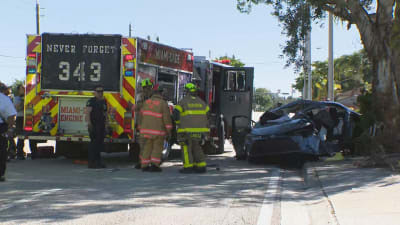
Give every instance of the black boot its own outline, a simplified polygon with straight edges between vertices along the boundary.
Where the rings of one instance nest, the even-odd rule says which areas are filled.
[[[195,167],[194,169],[196,173],[206,173],[206,167]]]
[[[150,167],[150,171],[153,172],[162,172],[162,169],[160,167],[153,165]]]
[[[190,167],[188,168],[183,168],[179,170],[180,173],[187,174],[191,174],[195,172],[193,168],[194,167]]]
[[[151,167],[149,166],[144,167],[142,168],[142,172],[150,172],[151,171]]]

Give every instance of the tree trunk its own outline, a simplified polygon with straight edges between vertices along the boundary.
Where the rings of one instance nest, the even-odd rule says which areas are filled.
[[[394,49],[388,49],[389,54],[383,54],[379,57],[374,57],[374,70],[376,74],[373,85],[375,107],[375,111],[378,116],[379,122],[383,122],[384,126],[384,129],[379,140],[387,152],[400,152],[400,126],[399,85],[400,68],[397,62],[398,50]],[[384,48],[390,48],[389,45],[383,44]]]

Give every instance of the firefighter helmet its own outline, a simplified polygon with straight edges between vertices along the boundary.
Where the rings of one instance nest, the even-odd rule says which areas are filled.
[[[148,78],[145,79],[141,81],[141,86],[144,87],[148,87],[148,86],[152,87],[153,86],[153,82]]]
[[[192,92],[196,92],[197,88],[195,87],[197,86],[192,83],[187,83],[185,86],[185,87],[188,91],[194,93]]]

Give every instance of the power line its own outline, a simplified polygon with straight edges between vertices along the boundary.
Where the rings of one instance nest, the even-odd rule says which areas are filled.
[[[13,58],[24,58],[26,57],[22,57],[12,56],[0,54],[0,57]]]

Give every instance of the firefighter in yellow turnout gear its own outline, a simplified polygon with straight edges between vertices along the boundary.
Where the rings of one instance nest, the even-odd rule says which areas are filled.
[[[170,112],[167,103],[163,99],[157,87],[149,99],[145,100],[141,108],[139,121],[140,139],[142,139],[144,148],[140,152],[140,158],[142,171],[160,172],[162,171],[160,167],[162,151],[163,150],[164,140],[166,135],[170,136],[172,128],[172,124]],[[152,85],[151,81],[148,85]],[[150,82],[145,80],[143,82]],[[142,82],[142,87],[144,85]]]
[[[205,156],[200,144],[200,143],[204,137],[208,137],[209,134],[208,115],[209,108],[204,101],[197,96],[196,85],[189,83],[184,86],[187,94],[174,109],[173,117],[176,122],[177,126],[178,141],[182,149],[183,168],[178,171],[182,173],[206,173],[206,168]]]

